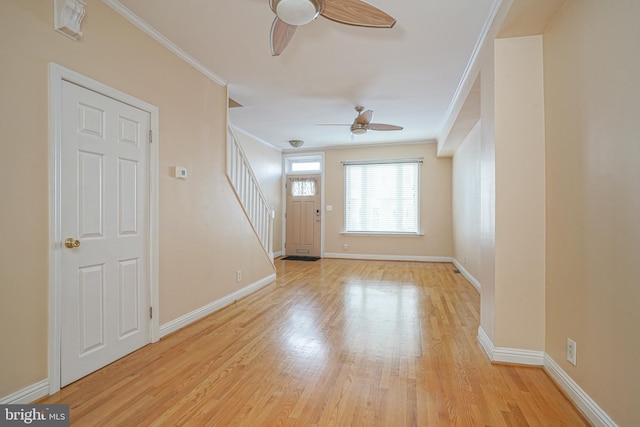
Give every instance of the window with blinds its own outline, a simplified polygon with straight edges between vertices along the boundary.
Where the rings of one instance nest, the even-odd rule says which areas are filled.
[[[408,233],[415,234],[419,233],[419,196],[420,168],[421,160],[401,160],[396,161],[360,162],[344,162],[345,182],[345,232],[362,233]]]

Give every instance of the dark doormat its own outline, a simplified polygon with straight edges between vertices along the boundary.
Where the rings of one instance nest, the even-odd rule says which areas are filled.
[[[287,256],[281,259],[285,260],[289,260],[306,261],[316,261],[320,259],[319,257],[298,256],[297,256]]]

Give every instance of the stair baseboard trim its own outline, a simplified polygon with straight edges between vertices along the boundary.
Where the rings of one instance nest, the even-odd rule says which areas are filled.
[[[396,261],[408,261],[431,262],[452,262],[452,257],[424,256],[398,255],[361,254],[345,253],[325,253],[323,257],[328,258],[349,259],[364,260]]]
[[[528,350],[509,348],[495,347],[485,331],[479,326],[477,338],[491,362],[515,364],[533,366],[544,366],[545,353],[541,351]]]
[[[256,282],[217,300],[160,326],[159,334],[161,338],[211,314],[233,303],[237,300],[249,295],[253,293],[276,280],[276,274],[274,273]]]
[[[30,404],[41,398],[49,395],[49,380],[46,379],[25,388],[19,391],[0,399],[0,404],[4,405],[7,404]]]
[[[589,421],[596,427],[617,427],[617,425],[601,407],[572,379],[554,360],[551,356],[545,353],[544,364],[544,369],[557,385],[578,408]]]

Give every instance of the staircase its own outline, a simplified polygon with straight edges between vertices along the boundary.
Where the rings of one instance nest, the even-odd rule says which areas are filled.
[[[266,199],[253,172],[245,154],[241,147],[231,126],[228,126],[227,139],[227,176],[257,236],[269,258],[273,262],[274,257],[273,248],[273,223],[275,215],[274,209],[268,204]]]

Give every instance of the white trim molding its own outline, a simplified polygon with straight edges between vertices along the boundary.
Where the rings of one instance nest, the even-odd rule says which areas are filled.
[[[556,383],[566,394],[569,398],[582,412],[595,427],[617,427],[617,425],[609,416],[548,354],[545,354],[544,361],[544,369]]]
[[[7,404],[30,404],[49,394],[49,381],[45,379],[41,381],[12,394],[0,399],[0,404],[4,405]]]
[[[452,259],[451,263],[452,262],[464,277],[475,287],[478,292],[481,292],[481,283],[467,271],[464,267],[457,259],[453,258]]]
[[[482,57],[482,51],[487,45],[493,42],[506,17],[508,12],[514,0],[494,0],[492,8],[480,34],[464,72],[445,115],[445,119],[440,127],[441,131],[437,137],[437,156],[445,155],[448,138],[470,92],[472,88],[476,78],[480,72]]]
[[[85,15],[85,9],[86,3],[81,0],[54,0],[54,29],[58,32],[75,41],[83,35],[80,29],[81,23]]]
[[[491,362],[506,363],[511,363],[523,365],[541,366],[556,384],[591,423],[596,427],[619,427],[601,407],[546,353],[534,351],[504,348],[499,348],[495,347],[483,328],[479,326],[478,333],[478,339],[481,345],[487,354]]]
[[[349,259],[364,260],[394,261],[407,261],[430,262],[452,263],[452,257],[424,256],[400,255],[367,254],[341,253],[325,253],[323,257],[328,258]]]
[[[478,340],[488,356],[491,362],[504,363],[508,363],[533,366],[544,366],[544,352],[540,351],[516,349],[512,348],[495,347],[493,343],[481,326],[478,329]]]
[[[206,305],[160,326],[160,337],[163,337],[187,326],[194,322],[203,318],[227,306],[244,297],[257,291],[267,285],[273,283],[276,279],[276,274],[274,273],[241,289]]]
[[[211,70],[195,59],[146,22],[137,16],[117,0],[103,0],[104,3],[152,38],[170,51],[177,55],[181,59],[190,65],[208,78],[222,86],[226,86],[227,82]]]

